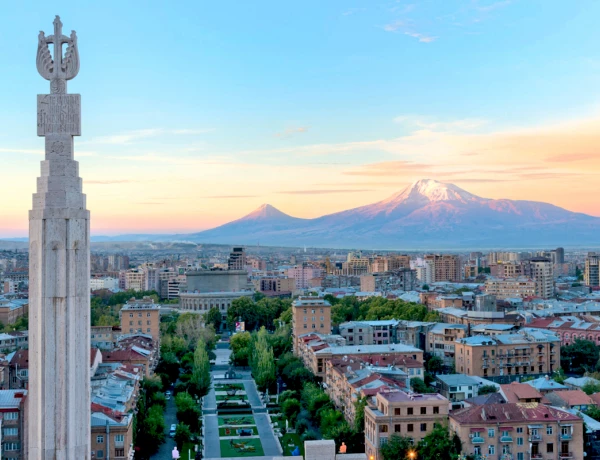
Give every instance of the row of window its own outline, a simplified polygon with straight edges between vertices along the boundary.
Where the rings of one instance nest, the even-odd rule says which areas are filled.
[[[114,438],[115,442],[119,443],[119,442],[123,443],[124,441],[124,435],[120,434],[116,434]],[[104,443],[104,435],[97,435],[96,443]]]
[[[129,315],[131,319],[132,317],[133,319],[134,315],[135,314],[131,313]],[[142,317],[142,313],[140,311],[138,314],[138,317]],[[150,317],[151,315],[151,314],[149,311],[147,314],[147,317]]]
[[[382,433],[388,433],[388,425],[379,425],[379,432]],[[407,424],[406,432],[414,432],[414,424]],[[426,432],[427,430],[427,423],[421,423],[420,426],[420,431],[422,432]],[[399,424],[395,424],[394,427],[394,432],[396,433],[400,433],[401,431],[401,425]]]
[[[307,324],[304,324],[303,327],[305,329],[309,328],[308,327]],[[320,328],[324,328],[324,324],[322,322],[320,325]],[[316,325],[314,324],[312,324],[312,329],[316,329]]]
[[[136,330],[135,330],[132,328],[130,328],[129,332],[132,333],[136,332],[139,333],[143,333],[143,330],[140,328]],[[151,328],[147,328],[147,333],[150,334],[151,332]]]
[[[114,451],[114,456],[117,457],[124,457],[125,455],[125,449],[123,448],[116,448]],[[103,450],[97,450],[96,453],[96,459],[103,459],[105,458]]]
[[[130,321],[129,324],[131,326],[135,325],[134,324],[134,321]],[[151,325],[152,323],[149,319],[147,322],[147,325]],[[142,326],[142,321],[138,321],[138,325]]]

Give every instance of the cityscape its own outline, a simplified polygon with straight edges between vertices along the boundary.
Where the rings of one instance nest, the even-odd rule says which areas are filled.
[[[576,40],[598,32],[589,29],[600,5],[507,1],[389,2],[381,5],[333,0],[331,4],[290,7],[266,2],[230,8],[186,2],[170,7],[151,1],[144,12],[108,1],[105,8],[70,3],[60,17],[40,1],[35,12],[13,4],[6,31],[33,44],[5,52],[24,78],[9,72],[0,77],[18,88],[6,96],[7,108],[28,107],[0,125],[0,153],[7,200],[0,207],[0,460],[282,460],[288,456],[314,460],[600,460],[600,218],[596,122],[591,77],[547,71],[575,56],[584,71],[597,65],[597,50],[586,41],[574,52]],[[456,76],[489,74],[499,93],[484,106],[472,103],[490,90],[472,80],[468,90]],[[404,116],[380,90],[395,91],[412,81]],[[400,61],[420,76],[374,77],[384,63],[395,73]],[[539,79],[528,91],[499,71],[498,62],[527,79]],[[120,71],[129,90],[114,89],[96,74]],[[139,32],[156,23],[165,27],[146,41],[149,49],[141,50]],[[521,91],[523,113],[506,112],[513,91]],[[295,60],[283,55],[301,39],[306,48]],[[268,124],[282,122],[266,141],[257,134]],[[262,80],[267,54],[281,59]],[[564,46],[539,56],[539,43],[550,46],[562,40]],[[537,36],[528,46],[513,47],[515,37]],[[142,61],[163,56],[164,72]],[[570,94],[569,101],[549,89],[550,81]],[[147,72],[148,80],[130,84],[130,74]],[[108,18],[124,30],[106,35]],[[439,115],[414,115],[421,104]],[[139,126],[168,119],[160,129]],[[398,132],[381,122],[387,112]],[[217,65],[198,67],[198,55]],[[173,108],[168,99],[177,96],[183,105]],[[227,118],[239,132],[225,132]],[[98,64],[105,57],[115,58],[114,65]],[[434,104],[430,92],[448,99]],[[226,15],[233,30],[223,33]],[[177,75],[180,86],[164,79]],[[146,91],[160,81],[160,91]]]

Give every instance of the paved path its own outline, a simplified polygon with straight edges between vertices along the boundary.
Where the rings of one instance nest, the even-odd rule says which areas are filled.
[[[171,454],[174,447],[175,447],[175,443],[174,439],[169,437],[169,432],[171,424],[177,424],[176,412],[176,408],[173,397],[167,401],[166,409],[164,413],[165,427],[165,442],[159,448],[158,452],[151,457],[151,460],[163,460],[172,458]]]
[[[278,439],[275,438],[268,415],[264,413],[254,413],[256,424],[263,448],[265,456],[277,456],[281,455]]]
[[[218,417],[215,415],[204,415],[204,456],[210,458],[219,458],[221,454],[220,449],[220,442],[218,426]]]
[[[214,379],[208,394],[203,398],[202,409],[204,414],[215,414],[217,406],[216,397],[214,386]]]
[[[253,410],[256,409],[263,409],[264,406],[260,398],[254,380],[243,380],[243,382],[247,397]]]

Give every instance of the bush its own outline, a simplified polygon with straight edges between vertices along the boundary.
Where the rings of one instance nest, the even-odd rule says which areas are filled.
[[[317,432],[313,430],[309,430],[302,436],[302,440],[305,441],[314,440],[318,440],[319,438],[318,434]]]

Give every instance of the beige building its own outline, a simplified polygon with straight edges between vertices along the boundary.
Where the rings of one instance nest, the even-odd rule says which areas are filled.
[[[8,325],[13,324],[20,318],[28,314],[29,306],[29,301],[26,299],[11,299],[11,300],[1,297],[0,298],[0,322],[4,325]]]
[[[91,441],[92,459],[130,460],[134,457],[133,434],[133,415],[116,412],[96,404],[92,404],[91,429]]]
[[[258,291],[263,292],[270,292],[279,294],[284,293],[293,293],[296,289],[295,278],[281,278],[277,277],[275,278],[269,277],[267,278],[261,278],[256,280],[255,287]]]
[[[583,420],[569,412],[535,403],[506,403],[470,407],[453,412],[449,418],[450,431],[458,434],[463,443],[463,453],[478,458],[485,457],[495,459],[508,458],[522,460],[547,459],[584,460]]]
[[[315,297],[300,297],[292,303],[292,338],[294,345],[294,352],[298,355],[297,340],[300,335],[310,333],[327,334],[331,334],[331,304],[323,299]]]
[[[544,299],[548,299],[554,296],[554,280],[553,265],[550,259],[540,257],[536,257],[523,262],[523,275],[530,278],[535,282],[535,295]]]
[[[460,260],[459,256],[455,255],[445,254],[441,255],[437,254],[431,254],[423,256],[425,263],[432,263],[432,282],[437,282],[446,281],[457,282],[462,279],[462,274]]]
[[[436,422],[442,424],[447,423],[449,410],[449,400],[438,394],[412,394],[401,391],[391,391],[387,393],[382,392],[376,395],[369,406],[365,408],[365,452],[368,459],[381,460],[380,446],[388,442],[389,438],[395,434],[411,438],[415,445],[432,431]]]
[[[120,312],[121,330],[123,334],[128,334],[139,333],[151,335],[154,341],[160,342],[160,311],[161,305],[155,304],[153,299],[149,297],[145,297],[139,300],[134,298],[130,299],[122,308]]]
[[[493,278],[491,277],[486,280],[485,287],[486,293],[495,296],[499,299],[534,297],[536,294],[536,285],[535,281],[529,278],[524,277],[501,279],[503,278]]]
[[[2,435],[0,438],[0,451],[2,456],[2,460],[19,460],[25,458],[25,435],[24,437],[26,411],[25,410],[25,402],[27,395],[27,390],[17,389],[19,390],[0,390],[0,426],[2,430]]]
[[[595,287],[600,286],[600,255],[593,252],[589,252],[585,260],[584,277],[584,282],[586,286]]]
[[[119,272],[119,288],[124,290],[128,290],[141,291],[145,289],[146,285],[145,281],[146,279],[146,274],[143,270],[139,269],[130,269],[130,270]]]
[[[560,339],[553,333],[545,330],[523,329],[515,334],[500,334],[493,336],[479,335],[460,339],[456,341],[455,350],[455,364],[456,372],[482,377],[539,374],[550,374],[560,368]]]

